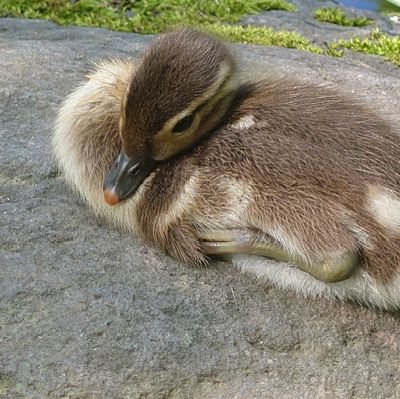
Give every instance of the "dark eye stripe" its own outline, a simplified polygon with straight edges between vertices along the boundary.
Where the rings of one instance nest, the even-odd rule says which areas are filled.
[[[197,113],[207,106],[208,103],[209,102],[205,101],[201,104],[190,114],[178,121],[172,130],[172,134],[181,134],[183,133],[190,128],[193,122],[195,114]],[[228,75],[227,75],[223,81],[221,83],[216,91],[217,92],[223,87],[230,78],[232,76]],[[218,100],[216,104],[214,104],[213,108],[223,102],[224,98],[225,97],[223,97]]]

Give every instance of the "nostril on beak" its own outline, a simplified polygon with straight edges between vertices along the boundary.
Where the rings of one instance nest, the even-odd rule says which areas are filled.
[[[140,162],[137,162],[137,163],[128,169],[127,173],[133,176],[137,175],[138,171],[139,173],[140,167]]]

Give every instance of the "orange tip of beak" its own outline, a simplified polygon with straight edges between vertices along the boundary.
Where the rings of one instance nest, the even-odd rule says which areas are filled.
[[[120,202],[119,198],[116,193],[113,189],[109,190],[105,190],[104,193],[104,198],[107,204],[111,206],[113,206]]]

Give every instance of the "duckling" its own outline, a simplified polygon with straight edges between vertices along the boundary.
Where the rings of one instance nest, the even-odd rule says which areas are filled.
[[[96,212],[114,225],[149,241],[169,254],[188,264],[202,265],[213,255],[229,257],[239,267],[284,288],[290,288],[309,296],[322,296],[333,299],[350,299],[386,309],[398,308],[400,304],[400,142],[394,128],[364,106],[333,88],[290,78],[275,78],[249,83],[240,81],[234,59],[223,43],[207,34],[183,28],[162,35],[147,49],[141,62],[117,60],[101,63],[87,81],[68,97],[59,112],[53,137],[54,154],[67,180]],[[274,263],[266,257],[284,262]]]

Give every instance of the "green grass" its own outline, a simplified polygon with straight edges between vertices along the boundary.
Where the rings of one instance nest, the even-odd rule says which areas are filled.
[[[363,17],[352,18],[348,18],[345,14],[341,8],[321,8],[314,11],[314,18],[322,22],[326,22],[344,26],[355,27],[362,27],[372,24],[373,20]]]
[[[294,11],[294,6],[284,0],[202,0],[198,1],[188,0],[127,0],[123,1],[91,0],[78,0],[74,1],[66,0],[0,0],[0,16],[13,16],[27,18],[44,18],[62,24],[71,24],[89,26],[96,26],[114,30],[144,33],[158,33],[179,25],[200,25],[216,23],[233,23],[239,21],[242,16],[275,9]]]
[[[349,40],[340,40],[328,45],[328,52],[333,53],[330,55],[343,55],[343,49],[348,49],[352,51],[357,52],[382,56],[396,65],[400,67],[400,36],[389,36],[376,29],[366,38],[353,38]]]
[[[216,34],[228,41],[262,45],[271,45],[309,51],[314,53],[335,56],[342,56],[345,48],[357,52],[380,55],[400,67],[400,38],[388,36],[376,30],[366,39],[357,38],[330,43],[324,48],[314,45],[306,38],[294,32],[278,31],[268,28],[249,26],[231,25],[240,20],[243,16],[267,10],[278,9],[289,11],[294,11],[294,7],[289,3],[283,0],[160,0],[0,0],[0,17],[9,16],[25,18],[34,18],[50,20],[65,25],[95,26],[120,31],[144,33],[158,33],[177,26],[186,25],[193,26],[207,30]]]

